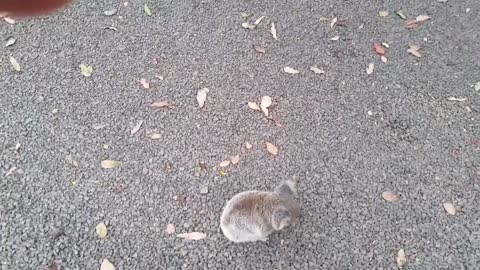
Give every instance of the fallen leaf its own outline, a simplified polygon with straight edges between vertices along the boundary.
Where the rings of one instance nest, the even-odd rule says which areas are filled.
[[[254,14],[243,12],[239,14],[244,18],[247,18],[252,16]]]
[[[224,160],[226,161],[222,161],[219,165],[221,167],[226,167],[230,165],[231,161],[229,160]]]
[[[338,21],[338,18],[336,17],[334,17],[331,22],[330,25],[331,29],[334,29],[334,27]]]
[[[389,191],[386,191],[382,193],[382,195],[383,199],[389,202],[395,202],[399,200],[400,200],[400,196],[397,193]]]
[[[225,177],[226,176],[226,172],[224,170],[220,170],[220,173],[221,177]]]
[[[376,53],[380,55],[384,55],[385,53],[385,49],[382,44],[376,43],[374,43],[373,48]]]
[[[71,182],[74,187],[77,186],[78,182],[78,180],[72,180]]]
[[[385,48],[389,48],[389,44],[386,42],[382,42],[382,44]]]
[[[272,37],[276,40],[278,40],[276,28],[274,23],[272,21],[271,26],[270,33],[271,31]]]
[[[257,19],[254,23],[256,25],[257,25],[263,20],[265,16],[261,16],[261,17]]]
[[[12,37],[10,38],[6,41],[6,43],[5,47],[8,47],[14,45],[16,43],[16,39]]]
[[[388,59],[383,55],[381,56],[381,60],[383,63],[387,63]]]
[[[369,63],[368,68],[366,70],[367,74],[369,75],[373,73],[374,69],[374,63]]]
[[[107,16],[112,16],[116,14],[117,13],[117,9],[113,8],[114,9],[106,10],[104,11],[104,15]]]
[[[420,15],[416,17],[416,22],[422,22],[428,20],[432,19],[431,18],[430,16],[426,15]]]
[[[142,120],[141,120],[132,128],[131,133],[131,135],[133,135],[139,131],[144,121]]]
[[[266,148],[269,153],[274,156],[276,156],[278,153],[278,148],[273,144],[269,142],[266,142]]]
[[[115,268],[113,264],[107,259],[105,258],[102,262],[100,268],[100,270],[115,270]]]
[[[81,72],[81,74],[87,77],[90,77],[93,72],[93,67],[89,66],[87,66],[84,64],[80,64],[80,67],[79,65]]]
[[[418,25],[416,20],[410,20],[406,22],[406,28],[409,29],[413,29],[417,27]]]
[[[122,162],[121,161],[111,160],[104,160],[101,162],[101,166],[106,169],[109,169],[121,166],[122,164]]]
[[[95,124],[91,127],[95,130],[99,130],[104,128],[108,126],[107,124]]]
[[[450,98],[446,98],[450,101],[454,101],[463,102],[467,101],[467,98],[463,98],[449,97]]]
[[[408,19],[407,18],[403,11],[401,10],[399,10],[395,12],[398,16],[404,20]]]
[[[396,262],[399,269],[402,269],[405,265],[407,262],[406,254],[405,253],[404,249],[400,249],[397,254]]]
[[[69,154],[68,153],[65,157],[65,159],[67,163],[72,165],[76,167],[78,167],[79,166],[77,161]]]
[[[329,40],[334,41],[338,41],[340,37],[341,36],[336,36],[334,37],[333,37]]]
[[[203,88],[198,91],[197,96],[196,98],[200,108],[203,108],[206,100],[207,98],[207,94],[209,91],[209,89],[207,88]]]
[[[188,233],[184,233],[175,235],[179,238],[187,239],[190,240],[200,240],[205,239],[207,235],[205,233],[197,232],[192,232]]]
[[[248,107],[251,109],[259,111],[261,110],[259,106],[258,107],[257,103],[253,102],[248,102]]]
[[[96,226],[96,232],[98,236],[100,239],[104,239],[106,237],[107,233],[107,228],[105,224],[105,223],[102,222],[100,223]]]
[[[285,66],[283,70],[285,70],[283,71],[289,74],[298,74],[299,72],[299,71],[287,66],[286,68]]]
[[[248,142],[245,142],[245,145],[246,149],[250,149],[254,146]]]
[[[476,91],[480,91],[480,82],[478,82],[474,85],[476,86],[474,87]]]
[[[15,70],[19,72],[20,70],[21,72],[21,67],[20,65],[14,57],[10,56],[10,62]]]
[[[258,45],[253,45],[255,51],[259,52],[260,53],[266,53],[266,49]]]
[[[444,205],[443,206],[446,212],[450,215],[455,215],[456,213],[456,209],[452,202],[446,202],[442,204]]]
[[[157,140],[161,138],[161,134],[155,133],[154,133],[150,135],[150,138],[154,140]]]
[[[200,188],[200,194],[208,194],[209,188],[208,190],[208,186],[204,186]]]
[[[157,108],[163,108],[174,109],[175,107],[176,106],[166,101],[157,101],[147,106]]]
[[[149,83],[145,78],[141,78],[140,81],[140,82],[145,89],[149,89],[150,88],[150,84]]]
[[[419,58],[423,56],[418,52],[419,48],[418,46],[414,45],[410,45],[408,46],[411,48],[407,49],[407,53],[409,53]]]
[[[171,234],[175,233],[175,225],[173,224],[167,224],[165,231],[167,234]]]
[[[252,24],[251,24],[248,22],[243,22],[242,25],[243,28],[252,30],[255,29],[256,26]]]
[[[235,165],[240,161],[240,156],[238,155],[234,155],[236,156],[232,156],[231,158],[231,162],[234,166]]]
[[[4,21],[8,23],[13,25],[14,23],[15,25],[15,20],[9,17],[4,17]]]
[[[271,97],[267,96],[263,96],[261,101],[260,108],[266,117],[268,117],[268,112],[269,114],[268,107],[270,107],[272,105],[272,101]]]
[[[326,17],[323,17],[323,16],[319,18],[320,23],[321,22],[330,21],[330,19]]]
[[[389,12],[387,11],[379,11],[379,16],[382,17],[387,17],[389,14]]]
[[[146,3],[144,6],[144,11],[146,15],[151,16],[152,14],[151,10],[150,9]]]
[[[15,146],[15,152],[19,153],[18,152],[21,147],[21,144],[17,142]]]
[[[17,167],[13,167],[9,169],[5,175],[8,176],[15,174],[15,172],[16,172],[18,168]]]
[[[319,68],[316,66],[312,66],[311,65],[310,70],[317,74],[324,74],[325,72],[324,70]]]
[[[108,30],[118,31],[118,29],[112,26],[109,26],[104,28],[105,29],[110,29]]]

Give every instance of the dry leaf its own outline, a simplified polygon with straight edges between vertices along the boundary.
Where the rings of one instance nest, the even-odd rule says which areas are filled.
[[[266,49],[258,45],[253,45],[255,51],[259,52],[260,53],[266,53]]]
[[[245,145],[246,149],[250,149],[254,146],[248,142],[245,142]]]
[[[272,21],[271,26],[270,33],[271,31],[272,37],[276,40],[278,40],[276,28],[274,23]]]
[[[338,41],[340,37],[338,36],[334,36],[336,37],[333,37],[329,40],[334,41]]]
[[[203,88],[198,91],[197,96],[196,98],[200,108],[203,108],[206,100],[207,98],[207,94],[209,91],[209,89],[207,88]]]
[[[389,48],[389,44],[387,42],[383,42],[381,43],[385,48]]]
[[[443,206],[446,212],[450,215],[455,215],[456,213],[456,209],[452,202],[446,202],[442,204],[444,205]]]
[[[381,60],[383,63],[387,63],[388,59],[383,55],[381,56]]]
[[[161,135],[157,133],[154,133],[150,135],[150,138],[154,140],[160,139],[161,137]]]
[[[391,202],[395,202],[399,200],[400,198],[400,197],[397,193],[388,191],[386,191],[382,193],[382,196],[384,200]]]
[[[190,232],[192,233],[187,233],[177,234],[177,237],[180,238],[191,240],[200,240],[205,239],[207,235],[205,233],[195,232]]]
[[[96,227],[96,232],[98,236],[100,239],[104,239],[106,237],[107,233],[107,229],[106,225],[103,222],[99,223]]]
[[[268,112],[269,114],[268,107],[270,107],[272,105],[272,101],[271,97],[267,96],[263,96],[261,101],[260,108],[266,117],[268,117]]]
[[[104,160],[101,162],[101,166],[106,169],[109,169],[121,166],[122,164],[122,162],[121,161],[111,160]]]
[[[231,158],[231,162],[234,166],[235,165],[240,161],[240,156],[238,155],[234,155],[236,156],[232,156]]]
[[[14,45],[16,43],[16,39],[12,37],[10,38],[6,41],[6,43],[5,47],[8,47]]]
[[[251,109],[259,111],[261,110],[259,106],[258,107],[257,103],[253,102],[248,102],[248,107]]]
[[[145,78],[141,78],[140,81],[140,82],[145,89],[149,89],[150,88],[150,84],[149,83]]]
[[[78,167],[79,166],[77,161],[69,154],[65,156],[65,159],[67,163],[72,165],[76,167]]]
[[[115,268],[113,264],[107,259],[104,259],[101,264],[100,269],[101,270],[115,270]]]
[[[175,107],[176,106],[166,101],[157,101],[147,106],[157,108],[163,108],[174,109]]]
[[[480,82],[477,82],[474,87],[476,91],[480,91]]]
[[[91,66],[87,66],[83,64],[79,64],[81,65],[79,66],[81,71],[81,74],[87,77],[90,77],[93,72],[93,68]]]
[[[230,165],[231,161],[229,160],[224,160],[226,161],[222,161],[219,165],[221,167],[226,167]]]
[[[20,65],[14,57],[10,56],[10,62],[15,70],[19,72],[20,70],[21,72],[21,67]]]
[[[19,153],[18,152],[21,146],[21,144],[17,142],[15,146],[15,152]]]
[[[374,63],[369,63],[368,68],[366,70],[367,74],[369,75],[373,73],[374,69]]]
[[[266,142],[266,147],[268,152],[272,155],[276,156],[278,153],[278,148],[273,144],[269,142]]]
[[[416,17],[416,22],[422,22],[428,20],[432,19],[431,18],[430,16],[426,15],[420,15]]]
[[[243,12],[239,14],[244,18],[247,18],[252,16],[254,14]]]
[[[13,167],[9,169],[5,175],[8,176],[15,174],[15,173],[18,169],[17,167]]]
[[[243,22],[242,25],[243,28],[252,30],[255,29],[256,25],[251,24],[248,22]]]
[[[152,14],[151,9],[149,8],[147,4],[145,4],[144,7],[144,13],[149,16],[153,15]]]
[[[13,25],[14,23],[15,25],[15,20],[9,17],[4,17],[4,21],[8,23]]]
[[[379,16],[382,17],[387,17],[389,14],[389,12],[387,11],[379,11]]]
[[[402,269],[405,265],[407,262],[406,254],[405,253],[404,249],[400,249],[397,254],[396,262],[399,269]]]
[[[312,66],[311,65],[310,70],[317,74],[324,74],[325,72],[324,70],[319,68],[316,66]]]
[[[117,9],[113,8],[114,9],[106,10],[104,11],[104,15],[107,16],[112,16],[116,14],[117,13]]]
[[[287,66],[286,68],[285,66],[283,70],[285,70],[283,71],[289,74],[298,74],[299,72],[299,71]]]
[[[338,18],[336,17],[334,17],[331,22],[330,25],[331,29],[332,27],[332,30],[338,21]]]
[[[449,97],[448,100],[450,101],[454,101],[463,102],[467,101],[467,98],[463,98]]]
[[[395,12],[398,16],[404,20],[408,19],[407,18],[403,11],[401,10],[399,10]]]
[[[256,25],[257,25],[263,20],[265,16],[261,16],[261,17],[257,19],[254,23]]]
[[[133,127],[131,131],[131,135],[133,135],[139,131],[144,121],[142,120],[140,121]]]
[[[382,44],[376,43],[374,43],[373,48],[376,53],[380,55],[384,55],[385,53],[385,49]]]
[[[112,26],[109,26],[104,28],[105,29],[110,29],[108,30],[118,31],[118,29]]]
[[[326,21],[330,21],[330,19],[326,17],[323,17],[323,16],[319,18],[319,21],[322,22]]]
[[[167,224],[165,231],[167,234],[171,234],[175,233],[175,225],[173,224]]]
[[[418,46],[414,45],[410,45],[408,46],[411,48],[407,49],[407,53],[409,53],[419,58],[423,56],[418,52],[419,48]]]

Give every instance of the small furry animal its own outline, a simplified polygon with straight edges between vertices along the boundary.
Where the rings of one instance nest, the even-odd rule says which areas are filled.
[[[234,195],[226,204],[221,217],[221,228],[225,236],[230,240],[234,242],[263,241],[267,241],[270,234],[275,231],[278,231],[298,221],[300,214],[300,208],[294,199],[296,193],[295,182],[291,181],[283,181],[273,192],[251,191],[247,191]]]

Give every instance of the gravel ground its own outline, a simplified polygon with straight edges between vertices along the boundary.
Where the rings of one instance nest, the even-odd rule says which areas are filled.
[[[408,269],[477,269],[480,264],[480,96],[474,85],[480,81],[480,2],[476,0],[423,0],[345,1],[341,0],[253,1],[130,1],[125,8],[122,1],[83,1],[48,17],[17,21],[14,26],[0,21],[1,38],[16,37],[16,43],[11,47],[0,46],[0,202],[0,269],[45,269],[54,262],[58,269],[97,269],[106,257],[119,269],[395,269],[398,249],[405,249]],[[237,192],[252,189],[271,190],[280,180],[298,177],[302,217],[300,223],[273,236],[265,243],[232,244],[220,233],[219,220],[224,203]],[[273,97],[272,111],[281,127],[246,106],[247,101],[259,101],[264,94]],[[208,234],[205,240],[189,241],[164,232],[168,223],[175,224],[177,233],[198,231]],[[410,19],[425,13],[432,18],[412,30],[405,29],[405,22],[393,12],[401,8]],[[255,30],[242,29],[241,11],[253,13],[252,22],[262,15],[266,16]],[[373,42],[388,42],[386,65],[372,49]],[[205,108],[197,108],[196,93],[202,87],[210,88]],[[239,153],[241,162],[220,172],[219,162]],[[175,103],[175,109],[154,109],[146,106],[159,99]],[[121,160],[122,167],[104,170],[99,164],[106,159]],[[108,236],[99,240],[94,227],[102,221],[108,226]],[[401,194],[398,202],[386,202],[381,193],[389,190]],[[406,53],[409,43],[420,46],[421,59]],[[265,141],[276,144],[280,152],[274,157],[265,150]],[[442,205],[450,200],[456,206],[457,215],[448,215]],[[93,66],[92,77],[81,76],[79,64]],[[13,56],[23,68],[19,73],[12,68],[8,56]],[[277,25],[278,42],[269,33],[271,21]],[[301,72],[292,76],[282,71],[286,65]],[[322,75],[308,70],[314,64],[327,71]],[[154,13],[149,18],[142,9],[146,2]],[[331,29],[329,20],[337,16],[341,24]],[[265,55],[254,51],[253,44],[266,48]],[[139,131],[131,135],[132,126],[143,120]],[[105,16],[102,11],[117,8],[115,16]],[[365,70],[370,62],[376,65],[371,76]],[[141,77],[150,81],[150,89],[142,88]],[[78,167],[64,160],[68,154],[78,163]],[[383,9],[391,12],[385,19],[377,13]],[[151,132],[160,133],[160,140],[151,140]],[[198,170],[200,161],[207,163],[207,170]],[[248,141],[254,146],[249,150],[242,145]],[[114,25],[118,31],[103,28]],[[450,101],[451,96],[464,101]]]

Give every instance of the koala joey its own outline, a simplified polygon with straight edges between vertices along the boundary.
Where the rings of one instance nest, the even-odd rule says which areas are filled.
[[[274,231],[278,231],[292,224],[296,223],[300,215],[300,206],[295,202],[294,197],[296,195],[295,184],[293,181],[284,181],[273,192],[253,191],[246,191],[235,195],[225,205],[221,218],[221,228],[225,236],[233,242],[264,241],[268,240],[268,236]]]

